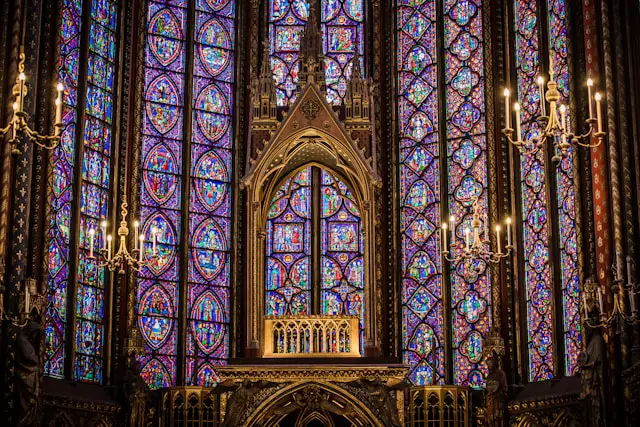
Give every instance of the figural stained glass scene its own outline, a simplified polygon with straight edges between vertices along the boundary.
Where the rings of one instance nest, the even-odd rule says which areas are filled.
[[[0,50],[5,50],[0,100],[7,101],[7,123],[1,122],[0,164],[0,318],[0,356],[10,425],[36,425],[36,416],[64,425],[303,426],[428,426],[623,425],[636,405],[621,401],[634,395],[638,347],[638,193],[635,177],[640,161],[636,124],[640,115],[637,75],[640,5],[635,2],[538,0],[41,0],[38,5],[9,0],[8,31],[0,32]]]

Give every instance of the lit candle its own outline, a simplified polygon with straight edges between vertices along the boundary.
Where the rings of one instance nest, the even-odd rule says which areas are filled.
[[[25,73],[21,72],[18,77],[20,82],[20,92],[19,97],[15,100],[18,102],[20,111],[23,111],[23,107],[24,103],[23,104],[24,96],[24,86],[26,78]]]
[[[596,93],[595,95],[596,107],[596,112],[598,128],[598,132],[603,132],[602,119],[601,102],[601,98],[602,100],[600,93]]]
[[[134,247],[135,249],[135,244],[138,242],[139,238],[139,221],[136,220],[134,223]],[[141,250],[141,247],[140,248]]]
[[[447,224],[445,223],[443,223],[441,227],[442,240],[443,252],[447,252]]]
[[[142,263],[143,258],[144,246],[144,236],[142,233],[139,237],[139,248],[140,246],[139,253],[139,263]]]
[[[500,225],[496,225],[495,229],[496,231],[497,249],[497,253],[500,254],[502,253],[501,248],[501,240],[500,235],[501,229]]]
[[[509,216],[506,220],[507,228],[507,244],[510,248],[512,246],[512,242],[511,225],[511,219]]]
[[[559,107],[561,118],[561,123],[562,129],[566,131],[566,106],[561,104]]]
[[[593,119],[592,95],[592,92],[593,80],[589,78],[587,81],[588,97],[588,99],[589,119]]]
[[[92,258],[94,257],[94,252],[93,254],[94,248],[95,229],[91,229],[89,230],[90,240],[90,250],[89,257]]]
[[[511,126],[510,107],[510,92],[508,88],[504,88],[505,105],[505,109],[506,127],[508,130]]]
[[[18,122],[18,118],[16,114],[18,112],[19,106],[17,102],[14,102],[13,107],[12,131],[12,139],[16,140],[17,134]]]
[[[58,124],[62,122],[62,95],[64,88],[62,84],[63,83],[58,83],[57,88],[58,95],[55,101],[56,109],[55,123],[53,124]]]
[[[582,294],[583,300],[583,304],[584,318],[586,319],[590,318],[588,316],[588,309],[587,302],[586,293],[583,292]]]
[[[539,90],[540,101],[541,115],[545,116],[546,114],[545,98],[544,93],[544,79],[541,75],[537,78],[537,82]]]
[[[28,315],[30,312],[30,290],[27,285],[25,280],[24,288],[25,300],[25,311]]]
[[[516,118],[516,142],[518,142],[522,141],[521,136],[521,132],[520,111],[520,107],[519,103],[515,103],[514,105],[514,109]]]
[[[468,252],[470,250],[471,242],[471,230],[468,228],[466,228],[465,230],[465,234],[466,248]]]
[[[109,235],[107,237],[107,259],[110,260],[111,260],[112,256],[112,237],[113,236]]]
[[[106,221],[102,221],[101,223],[102,235],[103,241],[103,245],[102,249],[106,249],[107,242],[106,241],[106,231],[107,223]]]
[[[603,300],[602,291],[600,287],[598,287],[598,298],[600,314],[602,314],[604,313],[603,306]]]

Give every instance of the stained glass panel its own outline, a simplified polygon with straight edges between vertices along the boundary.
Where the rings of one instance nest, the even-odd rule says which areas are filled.
[[[268,215],[266,243],[266,286],[265,315],[286,315],[311,314],[311,172],[311,168],[304,168],[283,183],[272,200]]]
[[[142,149],[142,174],[140,206],[141,231],[147,237],[145,252],[151,263],[138,274],[137,304],[138,324],[145,343],[145,354],[140,357],[141,374],[151,389],[176,385],[177,365],[179,291],[178,274],[179,267],[178,244],[182,227],[180,210],[182,201],[181,189],[183,149],[183,119],[185,75],[185,40],[187,9],[186,0],[149,1],[147,19],[144,107]],[[151,231],[154,227],[157,231],[157,255],[152,255]],[[214,313],[208,307],[202,311]],[[205,250],[205,257],[210,253]]]
[[[321,174],[321,274],[321,314],[330,315],[354,315],[360,318],[361,338],[364,330],[364,270],[362,225],[358,208],[351,193],[344,183],[331,174],[323,170]]]
[[[400,138],[400,194],[402,245],[402,324],[403,362],[410,366],[409,378],[415,385],[444,384],[444,333],[442,271],[439,234],[440,214],[440,160],[437,80],[436,1],[397,0],[398,56],[398,99]]]
[[[339,106],[346,93],[346,82],[351,72],[352,60],[356,51],[362,56],[364,52],[364,0],[321,0],[321,28],[323,35],[323,52],[325,56],[325,74],[327,86],[327,100]],[[308,0],[269,0],[269,33],[272,70],[276,81],[278,105],[285,106],[294,101],[298,76],[298,56],[300,45],[300,37],[305,27],[308,14]]]
[[[186,384],[211,387],[218,379],[214,366],[226,363],[229,356],[230,282],[231,266],[230,260],[231,216],[232,127],[233,85],[234,68],[235,2],[231,0],[196,0],[195,54],[193,88],[193,104],[189,217],[189,233],[190,245],[187,294]]]
[[[527,322],[529,357],[529,379],[533,382],[552,378],[554,373],[553,354],[553,336],[552,287],[550,266],[548,262],[549,254],[549,227],[547,219],[547,186],[545,180],[545,166],[544,149],[534,154],[521,155],[521,180],[524,254],[525,262],[525,285],[527,300]],[[518,97],[521,101],[523,138],[529,139],[540,132],[535,119],[540,115],[540,96],[536,81],[539,70],[539,30],[536,1],[516,0],[514,4],[516,37],[516,61]]]
[[[65,343],[67,339],[66,325],[67,321],[67,300],[69,269],[70,233],[74,171],[76,165],[75,156],[76,140],[78,81],[82,16],[82,1],[65,0],[61,1],[61,26],[59,30],[59,38],[60,48],[57,66],[58,80],[62,82],[65,88],[62,120],[65,126],[62,135],[60,145],[53,150],[51,163],[53,167],[50,194],[50,221],[47,239],[48,249],[48,285],[49,291],[45,324],[45,340],[44,371],[46,375],[58,378],[64,378]]]
[[[323,0],[321,10],[321,21],[323,36],[323,49],[325,56],[325,75],[327,87],[327,98],[329,102],[337,105],[341,104],[346,92],[346,83],[351,73],[352,60],[357,50],[363,63],[364,49],[364,0]]]
[[[574,175],[573,169],[574,151],[572,146],[560,164],[556,175],[560,246],[564,336],[564,342],[566,374],[573,375],[577,366],[577,361],[581,348],[581,335],[579,301],[578,255],[577,248]],[[570,105],[569,70],[567,52],[568,43],[566,17],[566,5],[565,0],[548,0],[549,20],[549,44],[553,58],[555,77],[561,97],[561,104]]]
[[[465,229],[471,228],[473,202],[477,199],[484,212],[488,212],[485,121],[483,28],[482,15],[483,2],[479,0],[446,0],[444,4],[445,54],[446,107],[448,156],[449,211],[456,219],[455,238],[450,245],[463,245]],[[486,264],[481,261],[471,263],[462,263],[451,266],[451,284],[453,362],[455,384],[477,388],[483,386],[487,368],[482,360],[484,338],[489,331],[490,325],[491,284]]]
[[[87,92],[84,128],[82,172],[82,181],[80,193],[80,228],[78,254],[78,270],[76,296],[75,371],[74,376],[77,380],[91,382],[100,382],[102,378],[102,369],[105,295],[104,286],[104,269],[98,268],[96,258],[89,258],[89,229],[99,229],[99,222],[107,216],[111,171],[110,157],[111,153],[114,89],[114,72],[116,57],[115,45],[117,18],[117,3],[112,0],[93,0],[91,7],[91,13],[88,54]]]

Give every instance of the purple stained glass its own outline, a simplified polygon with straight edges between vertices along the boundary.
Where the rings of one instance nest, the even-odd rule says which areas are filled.
[[[554,376],[553,354],[553,321],[551,291],[551,273],[548,261],[549,253],[549,226],[547,220],[547,188],[545,180],[545,166],[544,149],[532,154],[521,155],[521,179],[524,253],[525,263],[525,285],[527,300],[527,322],[529,357],[529,380],[534,381],[546,380]],[[540,98],[536,83],[536,78],[539,72],[539,28],[537,20],[537,3],[524,0],[516,0],[514,4],[514,12],[516,35],[516,67],[518,79],[518,93],[522,108],[522,127],[526,139],[540,132],[534,119],[540,114]]]
[[[265,289],[265,315],[286,315],[311,314],[311,168],[306,168],[299,171],[282,184],[272,199],[267,219]]]
[[[574,148],[572,146],[560,164],[556,176],[561,266],[564,337],[565,367],[567,375],[574,375],[577,366],[578,356],[581,350],[582,337],[580,323],[578,258],[576,229],[575,194],[573,167]],[[569,70],[567,54],[567,44],[568,44],[565,0],[548,0],[549,22],[549,44],[553,59],[555,77],[561,97],[560,103],[567,105],[570,101],[569,78]]]
[[[192,140],[189,154],[191,161],[189,215],[189,248],[187,295],[187,326],[185,380],[187,385],[212,386],[218,380],[215,367],[226,363],[229,356],[229,332],[231,292],[231,173],[233,153],[232,105],[234,96],[235,0],[195,0],[196,18],[194,57],[194,72],[192,102],[193,109]]]
[[[482,10],[484,6],[482,0],[444,0],[445,51],[444,62],[445,66],[448,156],[449,211],[456,219],[456,228],[450,245],[458,246],[463,244],[465,229],[470,228],[474,200],[478,200],[484,212],[488,212],[487,191],[487,143],[485,131],[484,68],[483,31]],[[465,262],[451,266],[451,290],[453,362],[454,384],[479,388],[485,384],[486,368],[482,361],[483,341],[490,328],[491,283],[486,264],[480,260],[472,263]]]
[[[71,243],[70,226],[72,213],[74,170],[76,166],[75,151],[77,118],[78,114],[77,95],[80,44],[82,24],[82,1],[62,0],[61,5],[61,24],[59,31],[60,48],[57,66],[57,76],[65,88],[62,120],[65,126],[63,131],[60,145],[54,149],[52,161],[53,167],[49,201],[51,214],[47,238],[48,250],[48,286],[49,290],[44,329],[45,329],[44,372],[50,377],[63,378],[66,374],[64,368],[65,344],[69,334],[67,330],[67,306],[70,247]]]
[[[327,100],[339,106],[346,93],[346,82],[351,73],[352,61],[356,51],[362,56],[364,52],[364,0],[321,0],[321,28],[323,35],[323,52],[325,56],[325,74],[327,85]],[[294,101],[298,78],[298,54],[300,46],[300,37],[305,27],[308,14],[308,0],[269,0],[269,30],[271,66],[276,81],[278,105],[285,106]]]
[[[356,52],[363,58],[364,54],[364,0],[322,0],[321,5],[321,23],[323,35],[323,49],[325,56],[325,72],[327,87],[327,98],[329,102],[337,105],[341,104],[346,92],[346,82],[351,74],[352,60]]]
[[[141,231],[145,236],[145,254],[151,263],[139,272],[137,282],[137,305],[138,323],[144,342],[145,354],[140,357],[141,374],[151,389],[176,385],[177,371],[179,301],[179,281],[178,274],[180,262],[178,243],[182,228],[180,211],[183,200],[181,189],[183,149],[183,123],[186,52],[185,44],[187,3],[179,0],[164,2],[149,1],[147,20],[144,107],[142,146],[142,177],[140,189],[140,211]],[[152,254],[151,232],[154,228],[157,232],[157,253]]]
[[[442,270],[439,235],[440,213],[440,159],[437,80],[436,1],[432,0],[417,2],[410,0],[399,0],[397,4],[399,116],[400,128],[400,185],[402,245],[402,325],[403,361],[410,367],[409,378],[415,385],[443,384],[445,371]]]
[[[323,170],[321,174],[321,261],[321,314],[328,315],[354,315],[359,317],[361,336],[364,337],[364,287],[363,242],[362,227],[359,210],[351,193],[345,184],[333,175]]]

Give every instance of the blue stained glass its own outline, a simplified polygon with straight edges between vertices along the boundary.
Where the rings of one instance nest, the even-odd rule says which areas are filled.
[[[88,80],[85,116],[85,126],[80,208],[80,232],[78,268],[78,287],[76,297],[76,318],[82,326],[76,330],[74,373],[76,380],[98,383],[102,381],[102,372],[104,317],[103,307],[104,293],[104,272],[99,269],[95,260],[88,256],[89,248],[88,229],[98,230],[99,222],[107,216],[111,177],[111,128],[113,120],[113,105],[115,94],[113,83],[113,72],[116,60],[115,40],[117,17],[117,2],[113,0],[101,0],[92,3],[89,36]],[[87,301],[88,295],[96,301]]]

